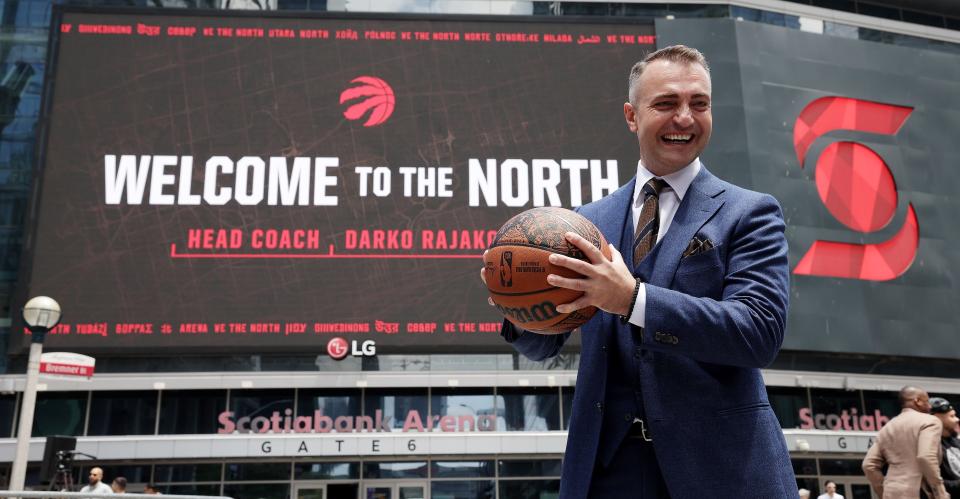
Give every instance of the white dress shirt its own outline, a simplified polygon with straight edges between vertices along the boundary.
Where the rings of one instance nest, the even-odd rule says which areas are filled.
[[[690,185],[702,168],[698,157],[693,162],[678,171],[660,178],[666,182],[667,186],[659,193],[659,225],[656,244],[662,239],[669,229],[676,212]],[[636,181],[633,197],[632,212],[633,225],[634,229],[638,223],[644,200],[642,196],[642,189],[645,183],[656,176],[643,166],[642,161],[638,161]],[[646,293],[645,284],[640,286],[637,298],[633,309],[630,314],[629,322],[643,328],[645,324],[645,311]],[[635,266],[640,262],[634,262]]]

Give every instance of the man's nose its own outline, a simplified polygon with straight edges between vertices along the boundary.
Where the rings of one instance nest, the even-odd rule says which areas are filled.
[[[679,127],[685,128],[693,125],[694,122],[690,106],[686,105],[680,105],[677,109],[676,113],[674,117],[675,124]]]

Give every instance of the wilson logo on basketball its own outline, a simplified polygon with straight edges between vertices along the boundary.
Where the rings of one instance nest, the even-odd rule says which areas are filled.
[[[343,114],[345,118],[352,121],[359,120],[368,115],[363,127],[371,127],[380,125],[386,122],[392,114],[395,107],[395,96],[391,87],[382,79],[370,76],[361,76],[351,80],[352,84],[360,83],[343,91],[340,96],[340,104],[348,103],[349,105]]]

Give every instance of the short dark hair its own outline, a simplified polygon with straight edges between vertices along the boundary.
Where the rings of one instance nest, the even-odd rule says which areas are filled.
[[[926,393],[924,389],[914,386],[906,385],[900,391],[898,397],[901,407],[907,407],[917,398]]]
[[[117,485],[121,490],[126,490],[127,484],[127,480],[125,477],[119,476],[113,480],[113,483]]]
[[[710,75],[710,70],[705,56],[697,49],[683,45],[673,45],[658,50],[649,54],[642,60],[636,63],[631,69],[628,79],[628,99],[632,105],[635,101],[634,89],[647,65],[652,62],[658,60],[667,60],[673,62],[692,64],[700,64],[705,70],[708,76]]]
[[[828,487],[831,483],[832,484],[835,486],[836,486],[836,482],[835,482],[831,480],[827,480],[824,484],[824,487]]]

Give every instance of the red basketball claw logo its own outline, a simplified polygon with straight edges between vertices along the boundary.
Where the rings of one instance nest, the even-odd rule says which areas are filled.
[[[329,356],[336,360],[341,360],[347,356],[349,352],[349,343],[344,339],[336,336],[329,341],[326,348]]]
[[[819,196],[832,215],[849,228],[864,233],[875,232],[885,227],[893,219],[897,202],[897,190],[893,176],[884,160],[870,148],[857,142],[841,141],[829,145],[817,160],[815,178]],[[893,237],[884,242],[873,244],[856,244],[816,240],[793,270],[795,274],[848,278],[876,281],[891,280],[903,274],[914,262],[919,242],[919,227],[914,207],[910,202],[904,224]],[[795,122],[794,144],[799,164],[803,167],[808,149],[818,137],[833,130],[850,130],[889,135],[896,134],[914,108],[834,96],[816,99],[804,108]]]
[[[383,124],[393,113],[395,106],[395,96],[391,87],[382,79],[370,76],[361,76],[352,80],[351,83],[361,83],[359,85],[348,88],[341,93],[339,103],[343,104],[349,101],[354,101],[343,113],[344,117],[352,121],[361,119],[365,114],[370,113],[363,127],[371,127]]]

